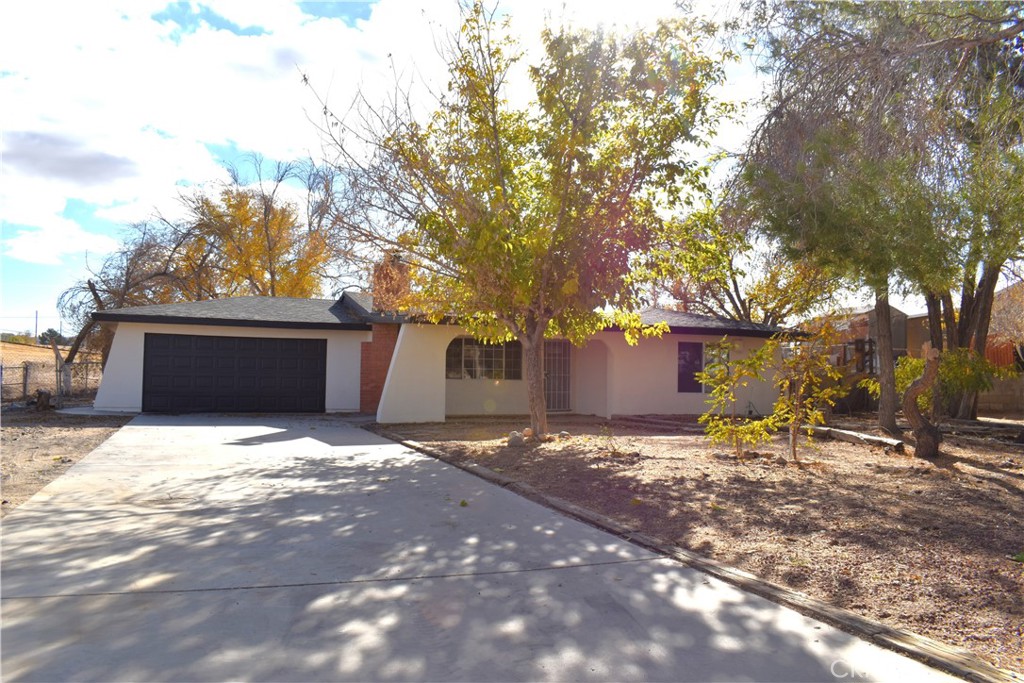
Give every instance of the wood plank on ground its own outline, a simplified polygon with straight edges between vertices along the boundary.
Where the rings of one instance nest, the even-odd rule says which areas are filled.
[[[817,426],[804,426],[802,429],[811,431],[814,436],[822,438],[829,438],[857,444],[888,447],[898,452],[903,452],[905,447],[904,442],[900,440],[831,427]]]

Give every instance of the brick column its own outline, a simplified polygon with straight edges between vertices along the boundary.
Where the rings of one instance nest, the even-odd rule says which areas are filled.
[[[376,414],[397,340],[400,325],[389,323],[372,324],[372,341],[361,343],[360,413]]]

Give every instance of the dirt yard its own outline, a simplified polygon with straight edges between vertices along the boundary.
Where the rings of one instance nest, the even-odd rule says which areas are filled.
[[[6,515],[9,511],[27,500],[36,492],[65,471],[99,445],[130,420],[131,416],[79,416],[62,414],[52,411],[38,412],[31,408],[17,408],[4,406],[0,415],[0,494],[2,498],[0,516]]]
[[[387,430],[444,451],[458,460],[475,461],[516,480],[595,511],[661,539],[894,626],[971,650],[997,666],[1024,674],[1024,564],[1013,560],[1024,548],[1024,446],[1012,442],[1017,430],[995,437],[948,435],[940,461],[928,462],[881,448],[833,441],[801,442],[800,463],[787,462],[788,446],[781,438],[753,457],[739,459],[719,447],[711,447],[702,435],[630,423],[569,418],[551,421],[552,432],[569,431],[570,438],[518,448],[506,447],[504,436],[525,426],[522,421],[464,420],[438,425],[389,426]],[[869,422],[844,425],[871,432]]]

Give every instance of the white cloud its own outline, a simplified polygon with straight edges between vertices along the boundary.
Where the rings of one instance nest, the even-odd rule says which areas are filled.
[[[457,1],[411,3],[407,0],[382,0],[373,6],[369,18],[350,25],[339,19],[311,18],[292,3],[254,3],[247,0],[216,0],[208,5],[220,16],[240,27],[262,26],[264,35],[243,36],[202,24],[187,31],[151,18],[168,7],[164,1],[114,1],[80,3],[7,3],[0,31],[0,98],[5,104],[4,219],[34,228],[6,238],[5,259],[39,258],[25,245],[44,243],[43,235],[89,242],[88,232],[62,217],[67,200],[79,200],[95,207],[96,217],[123,223],[146,219],[155,209],[173,213],[178,185],[216,179],[224,173],[205,145],[229,145],[286,161],[320,154],[319,109],[313,92],[301,82],[300,71],[309,75],[316,91],[342,110],[360,86],[372,100],[384,96],[397,75],[443,85],[446,74],[435,45],[459,24]],[[676,11],[672,0],[632,3],[573,0],[565,3],[564,16],[574,24],[612,26],[645,23]],[[540,27],[550,15],[556,22],[563,11],[542,0],[521,0],[502,3],[528,50],[537,47]],[[34,140],[41,155],[34,159],[24,157]]]
[[[35,264],[50,265],[61,265],[67,255],[80,255],[83,259],[86,254],[102,256],[117,248],[117,241],[109,236],[92,233],[85,230],[76,222],[59,216],[47,215],[32,228],[20,229],[4,226],[3,257]]]

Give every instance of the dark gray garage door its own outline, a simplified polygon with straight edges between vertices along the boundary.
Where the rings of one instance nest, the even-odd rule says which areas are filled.
[[[325,408],[326,340],[228,337],[146,333],[144,347],[143,412],[323,412]]]

